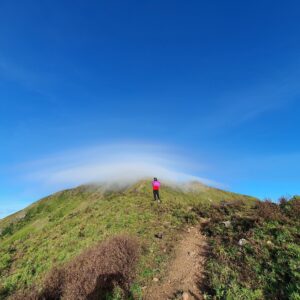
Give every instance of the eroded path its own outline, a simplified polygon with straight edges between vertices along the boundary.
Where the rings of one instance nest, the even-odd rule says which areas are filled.
[[[152,286],[148,288],[144,297],[145,300],[162,300],[173,299],[196,300],[202,300],[203,298],[200,291],[199,284],[203,278],[203,268],[205,261],[207,250],[207,245],[205,237],[201,233],[199,227],[189,227],[182,235],[182,237],[175,248],[174,257],[171,261],[165,278],[158,282],[154,282]]]

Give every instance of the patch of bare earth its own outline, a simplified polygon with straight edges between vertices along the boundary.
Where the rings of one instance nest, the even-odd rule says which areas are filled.
[[[203,271],[207,250],[207,245],[205,237],[201,233],[199,227],[190,227],[182,234],[182,238],[175,247],[174,253],[174,257],[170,262],[166,277],[155,282],[145,292],[144,300],[165,300],[172,299],[195,300],[202,300],[203,298],[200,290],[201,280],[204,278]]]

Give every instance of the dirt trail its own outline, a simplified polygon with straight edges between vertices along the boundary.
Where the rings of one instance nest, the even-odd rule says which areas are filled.
[[[201,233],[198,227],[192,227],[182,234],[182,238],[175,247],[174,259],[171,262],[166,277],[161,280],[163,281],[154,282],[152,286],[147,289],[144,300],[162,300],[175,299],[202,300],[203,298],[199,289],[199,283],[203,277],[203,267],[205,260],[207,249],[207,245],[205,237]]]

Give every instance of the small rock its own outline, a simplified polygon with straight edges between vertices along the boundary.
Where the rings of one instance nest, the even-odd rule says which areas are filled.
[[[155,277],[156,278],[153,278],[154,283],[155,282],[158,282],[159,280],[159,279]]]
[[[239,240],[238,243],[241,247],[242,246],[248,243],[249,242],[245,239],[243,238]]]
[[[189,300],[190,298],[189,299],[189,294],[186,292],[185,291],[182,295],[182,300]]]
[[[163,233],[161,232],[158,233],[157,232],[154,236],[159,239],[162,239],[163,237]]]
[[[267,242],[267,246],[268,245],[272,246],[273,244],[269,239]]]
[[[187,231],[189,234],[191,230],[190,229],[189,227],[187,230]]]
[[[26,216],[26,212],[23,212],[19,214],[16,218],[16,220],[21,220],[25,218]]]
[[[226,221],[222,222],[225,226],[227,228],[229,228],[231,226],[231,222],[229,221]]]
[[[173,298],[171,298],[175,300],[176,299],[180,300],[178,299],[182,299],[183,291],[182,290],[178,290],[173,294]]]
[[[210,218],[200,218],[200,223],[204,225],[208,224],[210,222]]]

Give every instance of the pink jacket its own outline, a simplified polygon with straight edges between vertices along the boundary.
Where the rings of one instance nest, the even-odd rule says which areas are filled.
[[[160,182],[158,181],[153,181],[152,184],[153,190],[159,190],[160,186]]]

